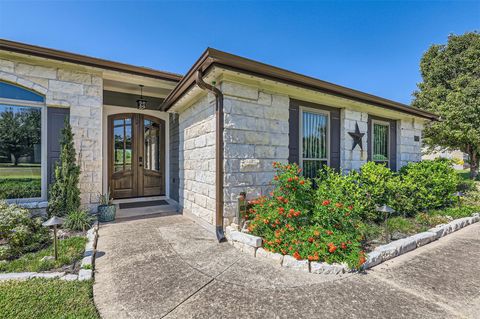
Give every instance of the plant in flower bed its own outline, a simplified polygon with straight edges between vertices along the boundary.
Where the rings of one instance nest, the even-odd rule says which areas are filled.
[[[41,218],[31,218],[30,212],[26,209],[16,205],[10,205],[0,200],[0,260],[13,259],[22,255],[22,254],[38,250],[46,246],[52,241],[47,228],[41,226]]]
[[[264,248],[270,251],[291,255],[298,259],[332,262],[345,262],[352,268],[358,268],[365,259],[363,249],[372,248],[377,244],[382,243],[384,237],[384,216],[378,213],[375,208],[384,204],[393,207],[396,212],[389,220],[387,225],[390,233],[396,232],[399,238],[423,231],[452,219],[469,216],[473,213],[480,211],[480,207],[472,194],[477,194],[477,189],[469,190],[467,198],[461,200],[469,205],[457,207],[457,201],[453,194],[461,186],[457,173],[453,170],[449,161],[442,159],[409,164],[396,173],[384,166],[369,162],[363,165],[360,171],[352,171],[345,175],[324,166],[314,181],[315,188],[310,180],[303,177],[297,165],[273,163],[277,171],[273,181],[274,190],[270,195],[251,201],[246,217],[249,221],[248,230],[264,239]]]
[[[295,164],[284,165],[279,163],[273,164],[277,171],[273,181],[274,188],[269,197],[261,197],[251,202],[246,217],[249,221],[248,230],[252,233],[263,238],[265,250],[291,255],[297,259],[307,259],[311,261],[319,261],[345,263],[352,268],[359,268],[365,260],[364,254],[361,248],[362,228],[353,206],[324,197],[321,201],[316,197],[310,180],[304,178],[301,174],[301,169]]]

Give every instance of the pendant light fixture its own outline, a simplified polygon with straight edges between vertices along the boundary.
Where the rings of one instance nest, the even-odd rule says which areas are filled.
[[[147,104],[147,100],[143,99],[143,89],[144,85],[139,85],[141,90],[141,94],[140,99],[137,100],[137,108],[140,110],[144,110],[146,108]]]

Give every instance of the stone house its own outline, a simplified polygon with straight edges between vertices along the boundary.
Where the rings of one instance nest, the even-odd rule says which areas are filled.
[[[95,209],[99,194],[109,190],[119,208],[119,217],[178,210],[221,236],[223,226],[233,221],[237,208],[237,196],[244,190],[250,198],[267,193],[274,173],[271,165],[273,161],[298,163],[307,175],[313,175],[323,165],[345,170],[359,169],[363,163],[371,160],[385,164],[395,171],[408,162],[421,160],[421,138],[424,122],[437,119],[435,115],[403,104],[213,49],[207,49],[184,76],[6,40],[0,40],[0,122],[6,111],[16,115],[36,109],[42,120],[37,122],[40,142],[36,142],[35,147],[41,150],[41,161],[29,169],[40,181],[37,196],[9,198],[33,206],[44,206],[53,169],[59,153],[58,139],[64,119],[68,118],[73,129],[81,170],[80,186],[83,206]],[[12,167],[1,163],[0,154],[0,181]]]

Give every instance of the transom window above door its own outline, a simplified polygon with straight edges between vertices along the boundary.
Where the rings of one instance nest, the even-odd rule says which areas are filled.
[[[315,177],[320,169],[325,165],[329,165],[329,155],[329,113],[330,112],[307,108],[302,108],[300,116],[300,166],[302,167],[304,176],[309,177]]]

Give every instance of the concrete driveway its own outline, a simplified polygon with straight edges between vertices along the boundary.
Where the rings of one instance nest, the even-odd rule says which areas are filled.
[[[103,318],[332,318],[479,318],[480,308],[480,223],[470,226],[440,240],[376,267],[365,274],[350,274],[339,277],[308,274],[280,268],[257,260],[238,251],[228,244],[218,244],[210,233],[181,215],[174,215],[102,225],[99,232],[98,248],[100,252],[96,264],[94,295],[96,304]]]

